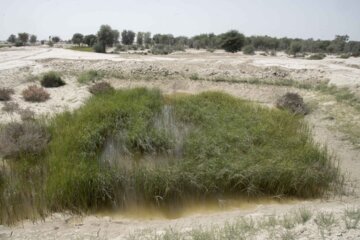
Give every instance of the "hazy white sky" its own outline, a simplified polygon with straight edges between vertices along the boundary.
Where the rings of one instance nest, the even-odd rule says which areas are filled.
[[[73,33],[78,32],[85,34],[96,33],[101,24],[108,24],[117,30],[130,29],[136,31],[150,31],[154,33],[171,33],[175,35],[183,35],[190,36],[201,33],[213,32],[217,34],[232,29],[236,29],[247,35],[267,35],[281,37],[286,36],[290,37],[332,39],[337,34],[349,34],[352,40],[360,40],[360,0],[176,0],[43,0],[0,0],[0,39],[7,39],[11,33],[26,32],[37,35],[39,39],[45,39],[49,36],[57,35],[64,39],[70,39]]]

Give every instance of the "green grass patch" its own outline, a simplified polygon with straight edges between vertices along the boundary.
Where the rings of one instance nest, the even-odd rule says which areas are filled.
[[[94,51],[92,47],[86,47],[72,46],[74,47],[70,47],[69,49],[77,51],[90,52],[94,52]]]
[[[184,203],[189,199],[200,201],[222,197],[294,196],[303,198],[320,196],[339,180],[339,172],[324,149],[318,147],[312,142],[309,131],[302,118],[276,109],[270,109],[217,92],[209,92],[191,96],[163,96],[158,90],[139,89],[121,90],[91,97],[85,105],[76,111],[63,113],[54,118],[48,125],[52,137],[44,157],[39,161],[46,170],[46,180],[43,181],[47,208],[53,211],[68,209],[75,211],[82,211],[113,207],[125,207],[133,203],[140,204],[150,204],[161,207],[165,207]]]

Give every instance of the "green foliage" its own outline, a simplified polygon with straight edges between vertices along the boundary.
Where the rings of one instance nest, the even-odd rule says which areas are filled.
[[[13,34],[11,34],[7,40],[9,43],[13,43],[13,45],[16,41],[16,36]]]
[[[231,53],[237,52],[241,50],[245,43],[245,36],[237,31],[236,30],[232,30],[228,32],[221,35],[221,48],[228,52],[233,52]]]
[[[101,42],[97,42],[93,47],[93,50],[97,53],[106,53],[106,46],[105,44]]]
[[[100,28],[100,29],[97,34],[98,42],[99,43],[104,47],[109,46],[111,46],[118,40],[119,36],[119,32],[115,30],[114,30],[108,25],[102,25]],[[97,50],[96,52],[98,52]],[[104,50],[103,52],[105,52]]]
[[[155,55],[166,55],[172,53],[174,50],[171,46],[167,45],[159,44],[154,45],[151,49],[150,52]]]
[[[51,38],[51,41],[55,43],[57,43],[61,40],[60,37],[56,36],[55,36]],[[78,38],[82,38],[79,36],[81,35],[77,36]]]
[[[38,38],[34,35],[31,35],[30,39],[30,43],[34,44],[35,42],[36,44],[37,39]]]
[[[62,86],[66,84],[65,81],[63,81],[59,73],[52,71],[45,73],[42,77],[41,81],[41,85],[44,87],[49,88],[53,88]]]
[[[296,56],[300,51],[301,53],[302,45],[300,42],[295,41],[293,42],[292,42],[289,49],[289,53],[293,55],[295,58]]]
[[[182,159],[171,164],[138,165],[138,167],[108,168],[101,164],[100,157],[109,136],[121,130],[126,132],[123,147],[138,159],[149,151],[159,154],[167,152],[172,148],[173,137],[155,128],[153,123],[165,104],[159,92],[140,89],[98,95],[92,98],[86,105],[76,112],[62,114],[54,120],[51,127],[53,136],[47,158],[51,167],[48,189],[53,208],[91,208],[109,204],[114,201],[121,205],[127,195],[126,189],[136,189],[138,200],[143,199],[152,202],[158,195],[163,203],[171,204],[188,196],[203,198],[221,194],[245,195],[280,194],[308,197],[322,194],[336,178],[337,171],[324,151],[320,150],[311,143],[310,136],[301,119],[280,111],[261,108],[221,93],[206,93],[195,96],[170,98],[168,102],[174,110],[176,122],[181,122],[194,128],[184,142],[181,155]]]
[[[87,47],[92,47],[96,44],[97,40],[97,36],[93,34],[89,34],[91,35],[87,35],[84,37],[84,41],[83,42],[89,46]]]
[[[100,71],[94,70],[91,70],[83,72],[78,76],[77,81],[82,84],[86,84],[88,83],[97,81],[103,78],[104,77],[104,73]]]
[[[18,40],[24,45],[28,42],[29,38],[29,34],[24,32],[25,33],[18,33]]]
[[[254,55],[255,53],[255,49],[252,45],[249,45],[245,46],[242,50],[242,52],[246,55]]]
[[[129,30],[124,30],[121,34],[122,38],[121,41],[122,39],[122,44],[127,45],[132,45],[134,41],[135,37],[135,33],[133,31]]]
[[[344,215],[344,221],[347,229],[356,229],[360,221],[360,209],[358,208],[349,208],[345,210]]]
[[[72,38],[72,43],[74,44],[78,44],[80,47],[80,45],[83,41],[84,36],[82,35],[84,34],[79,33],[75,33]]]

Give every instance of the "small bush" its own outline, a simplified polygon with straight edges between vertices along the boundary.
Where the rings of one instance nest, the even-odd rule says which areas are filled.
[[[98,83],[97,83],[91,86],[89,89],[90,92],[95,95],[100,94],[107,93],[112,91],[115,89],[107,82],[100,82]]]
[[[3,106],[2,110],[9,113],[16,112],[19,108],[19,107],[18,103],[14,102],[5,102],[4,106]]]
[[[94,51],[97,53],[106,53],[106,48],[104,44],[97,42],[99,43],[96,43],[93,47]]]
[[[79,75],[78,79],[77,79],[79,83],[85,84],[90,82],[94,82],[103,78],[104,77],[104,73],[100,71],[94,70],[91,70],[84,72]]]
[[[3,157],[8,158],[17,158],[23,155],[29,154],[34,155],[40,154],[45,148],[49,140],[49,135],[45,127],[35,122],[28,122],[20,123],[15,122],[7,124],[1,131],[0,134],[0,153]]]
[[[51,88],[59,87],[65,85],[65,82],[63,81],[58,73],[52,71],[43,75],[41,82],[42,87]]]
[[[153,46],[150,51],[151,51],[152,54],[157,55],[167,55],[173,52],[174,50],[171,46],[160,44],[156,44],[158,45]]]
[[[248,45],[244,47],[242,51],[245,55],[253,55],[255,54],[255,50],[253,46],[252,45]]]
[[[49,93],[43,88],[42,87],[38,87],[35,85],[31,85],[33,86],[30,86],[22,92],[23,97],[25,101],[34,102],[43,102],[49,99],[50,97]]]
[[[20,116],[22,121],[27,121],[34,120],[35,118],[35,113],[31,110],[28,108],[27,109],[23,109],[19,111]]]
[[[309,60],[321,60],[325,58],[326,56],[326,54],[320,53],[318,54],[314,54],[307,58]]]
[[[11,95],[14,94],[14,90],[10,88],[0,88],[0,101],[7,101],[11,100]]]
[[[300,114],[305,115],[308,113],[308,109],[305,104],[302,97],[299,94],[295,93],[287,93],[277,100],[276,105],[279,109],[284,109],[289,111],[295,114]]]

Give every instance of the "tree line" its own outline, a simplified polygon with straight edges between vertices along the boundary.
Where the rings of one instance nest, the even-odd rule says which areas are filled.
[[[70,41],[74,44],[80,45],[84,44],[90,47],[93,47],[96,52],[106,52],[106,48],[120,45],[127,46],[137,46],[145,48],[164,47],[178,49],[192,48],[197,49],[206,49],[210,51],[217,49],[223,49],[228,52],[237,52],[244,49],[250,52],[257,50],[266,51],[283,51],[295,55],[302,52],[323,53],[333,53],[335,54],[348,53],[354,56],[360,56],[360,41],[349,41],[349,35],[338,35],[332,40],[322,40],[291,38],[279,38],[267,36],[247,36],[235,30],[233,30],[217,35],[212,33],[206,34],[200,34],[192,37],[180,36],[175,37],[173,34],[157,34],[153,35],[149,32],[135,32],[131,30],[123,30],[121,33],[117,30],[113,29],[108,25],[102,25],[96,34],[84,35],[80,33],[75,33]],[[18,46],[24,45],[28,42],[33,43],[37,41],[36,36],[25,33],[19,33],[18,36],[12,34],[7,41]],[[60,42],[60,37],[49,37],[49,42]]]

